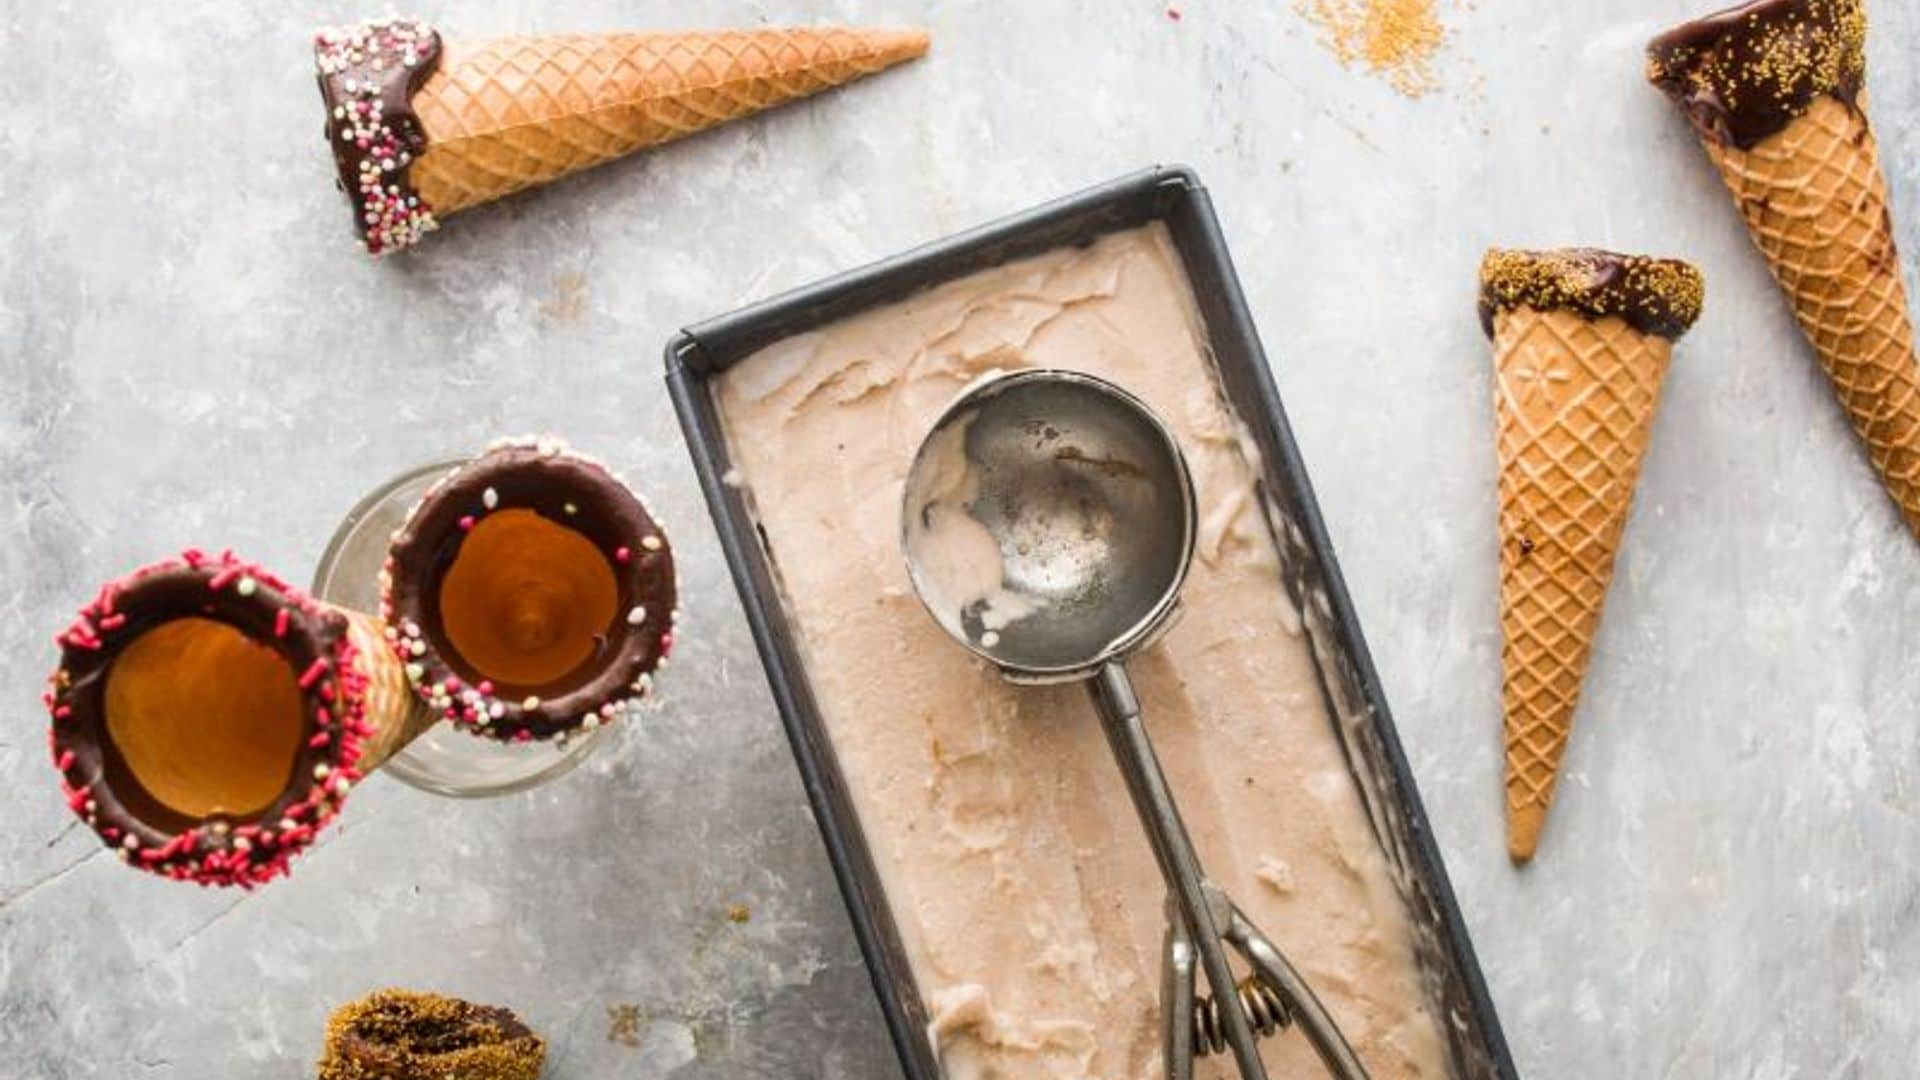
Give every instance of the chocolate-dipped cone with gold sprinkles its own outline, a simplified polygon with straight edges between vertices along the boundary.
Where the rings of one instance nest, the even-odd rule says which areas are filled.
[[[605,466],[548,437],[500,440],[432,485],[395,533],[381,574],[382,612],[390,638],[416,691],[435,713],[471,732],[507,742],[560,739],[621,719],[651,693],[656,672],[666,664],[674,643],[677,595],[673,556],[665,532],[638,496]]]
[[[1519,863],[1533,858],[1552,799],[1673,343],[1699,317],[1705,288],[1699,272],[1686,263],[1585,249],[1533,252],[1495,250],[1488,253],[1480,270],[1480,317],[1495,347],[1505,745],[1510,858]]]
[[[318,80],[328,113],[327,135],[364,244],[375,255],[411,246],[447,215],[716,125],[838,86],[925,54],[929,42],[924,32],[826,27],[703,32],[574,34],[444,43],[432,28],[412,19],[389,18],[319,31],[314,42]]]
[[[1886,490],[1916,537],[1920,535],[1920,362],[1892,227],[1890,201],[1864,93],[1867,18],[1863,0],[1758,0],[1681,26],[1653,40],[1648,49],[1648,77],[1682,109],[1720,172],[1815,352]]]
[[[435,994],[387,988],[341,1007],[329,1017],[324,1054],[318,1065],[318,1080],[537,1080],[544,1064],[547,1044],[508,1009],[476,1004]]]
[[[50,746],[67,803],[128,863],[172,879],[254,887],[286,872],[289,864],[337,814],[354,784],[420,731],[427,722],[373,616],[331,608],[232,553],[209,555],[191,550],[107,583],[56,641],[62,653],[44,698],[51,715]]]

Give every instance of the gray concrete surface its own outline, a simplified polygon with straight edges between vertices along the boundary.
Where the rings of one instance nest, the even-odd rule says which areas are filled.
[[[428,986],[518,1006],[554,1039],[553,1077],[890,1077],[896,1070],[659,379],[659,347],[679,325],[1150,162],[1193,163],[1212,187],[1520,1065],[1540,1077],[1869,1077],[1906,1075],[1920,1057],[1919,548],[1902,532],[1693,137],[1640,77],[1641,43],[1697,6],[1665,0],[1439,3],[1451,29],[1437,93],[1414,102],[1334,62],[1287,0],[1157,3],[719,2],[450,0],[420,9],[450,33],[830,21],[928,24],[935,54],[918,66],[453,221],[414,256],[370,267],[355,252],[328,170],[305,47],[312,26],[364,13],[337,5],[7,1],[0,24],[0,702],[0,1076],[210,1078],[302,1075],[331,1004],[386,983]],[[121,868],[56,797],[35,701],[56,626],[99,579],[187,544],[234,547],[302,579],[358,494],[403,467],[522,430],[553,430],[622,466],[677,529],[689,617],[661,711],[579,772],[533,794],[456,804],[374,780],[292,878],[251,896],[171,885]],[[1490,365],[1471,310],[1473,266],[1486,244],[1593,243],[1695,258],[1709,274],[1708,316],[1676,358],[1556,813],[1538,864],[1515,873],[1502,849]],[[1920,32],[1920,2],[1873,0],[1874,110],[1910,252],[1920,248],[1920,85],[1905,48]]]

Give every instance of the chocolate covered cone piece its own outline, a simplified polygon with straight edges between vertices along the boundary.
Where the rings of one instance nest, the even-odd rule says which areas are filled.
[[[1914,355],[1913,330],[1892,230],[1889,199],[1864,95],[1866,13],[1860,0],[1761,0],[1677,28],[1655,40],[1649,48],[1649,77],[1683,109],[1724,179],[1886,488],[1911,530],[1920,536],[1920,366]]]
[[[192,550],[109,583],[56,640],[63,652],[47,692],[52,753],[68,805],[130,864],[174,879],[250,887],[277,877],[338,813],[353,784],[426,727],[427,715],[407,691],[401,667],[372,616],[329,607],[229,552],[215,557]]]
[[[382,615],[416,693],[435,713],[471,732],[504,741],[563,740],[622,718],[648,696],[674,645],[677,596],[673,555],[665,531],[637,495],[602,463],[569,450],[555,439],[501,440],[432,485],[396,532],[381,574]]]
[[[388,988],[340,1008],[329,1019],[325,1049],[318,1068],[318,1080],[538,1080],[544,1065],[546,1042],[507,1009],[476,1004],[434,994]]]
[[[378,253],[411,244],[440,217],[735,119],[823,91],[925,54],[929,41],[923,32],[822,27],[703,32],[578,34],[444,43],[432,29],[407,20],[387,20],[322,32],[315,38],[319,76],[330,115],[329,136],[369,250]]]
[[[1532,859],[1551,803],[1673,343],[1698,316],[1704,289],[1698,272],[1684,263],[1578,250],[1533,253],[1494,250],[1482,262],[1480,314],[1495,351],[1504,685],[1504,732],[1510,856],[1518,863]]]

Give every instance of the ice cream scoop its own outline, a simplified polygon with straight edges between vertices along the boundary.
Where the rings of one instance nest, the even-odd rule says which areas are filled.
[[[1197,506],[1185,458],[1170,431],[1142,401],[1105,380],[1062,370],[1030,370],[985,378],[962,393],[940,416],[918,451],[904,487],[902,541],[910,577],[926,608],[949,634],[1017,684],[1088,680],[1105,731],[1170,893],[1161,1006],[1166,1075],[1173,1080],[1190,1078],[1196,1053],[1230,1049],[1243,1077],[1266,1079],[1256,1039],[1297,1021],[1333,1076],[1363,1078],[1366,1071],[1303,978],[1221,889],[1206,877],[1147,733],[1124,662],[1170,627],[1195,545]],[[1236,983],[1223,941],[1237,950],[1255,975],[1245,986]],[[1212,999],[1196,1001],[1196,970],[1205,972]]]

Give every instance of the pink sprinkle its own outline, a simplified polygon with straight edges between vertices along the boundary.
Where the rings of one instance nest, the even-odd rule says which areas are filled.
[[[449,675],[445,681],[445,687],[448,692],[456,692],[461,689],[462,684],[460,679],[454,675]]]
[[[274,628],[275,638],[285,638],[290,622],[290,609],[282,608],[276,614]]]
[[[72,709],[70,705],[62,704],[54,709],[52,715],[57,719],[68,719],[72,714]]]
[[[310,689],[325,673],[327,669],[327,662],[324,657],[315,659],[298,680],[299,687],[303,690]]]
[[[60,772],[65,772],[71,768],[77,758],[74,752],[70,749],[62,752],[56,762],[56,767]]]
[[[477,685],[475,689],[483,695],[493,695],[495,687],[493,683],[488,679],[483,679]]]
[[[619,563],[624,565],[630,562],[631,556],[631,549],[625,546],[621,546],[615,550],[615,560]]]
[[[464,531],[469,531],[474,527],[475,521],[473,515],[467,515],[461,517],[458,521],[458,526]]]
[[[321,731],[312,737],[307,744],[309,748],[319,748],[328,745],[332,739],[331,733],[326,731]]]
[[[242,576],[242,570],[237,567],[231,567],[220,572],[208,581],[208,587],[214,591],[218,591]]]
[[[100,622],[100,629],[108,631],[117,630],[127,622],[127,617],[123,614],[117,613],[104,616]]]
[[[324,728],[331,727],[332,719],[329,711],[325,706],[316,708],[315,713],[317,725]]]

